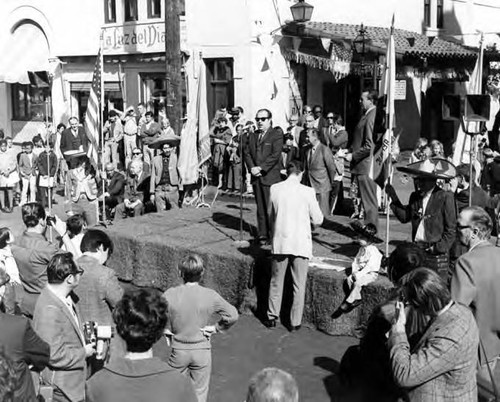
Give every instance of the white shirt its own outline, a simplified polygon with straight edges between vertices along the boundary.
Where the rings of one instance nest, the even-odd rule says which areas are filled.
[[[417,229],[417,231],[415,237],[415,241],[420,241],[425,242],[426,240],[424,224],[426,208],[433,191],[435,187],[432,189],[424,195],[422,202],[422,218]]]

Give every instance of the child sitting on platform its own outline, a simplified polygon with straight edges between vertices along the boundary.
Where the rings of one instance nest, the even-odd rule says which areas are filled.
[[[347,277],[346,281],[350,292],[346,299],[339,308],[340,313],[348,312],[361,304],[361,288],[376,280],[381,266],[382,255],[374,244],[383,242],[376,236],[377,232],[377,227],[373,224],[369,223],[363,226],[357,221],[352,224],[353,229],[359,233],[357,241],[361,247],[356,255],[352,265],[352,273]]]

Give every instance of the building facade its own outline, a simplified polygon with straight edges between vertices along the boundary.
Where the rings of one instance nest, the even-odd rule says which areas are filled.
[[[406,97],[397,102],[399,121],[405,121],[402,144],[406,149],[422,134],[432,138],[440,135],[441,121],[424,128],[421,123],[426,91],[431,87],[416,87],[413,79],[417,72],[420,78],[450,92],[462,91],[474,59],[474,50],[467,47],[478,47],[477,28],[491,33],[500,30],[494,26],[500,15],[500,4],[492,0],[308,0],[314,7],[312,21],[304,26],[293,26],[290,8],[297,0],[188,0],[182,3],[181,29],[184,85],[183,102],[187,111],[190,101],[199,99],[200,71],[205,81],[203,98],[210,119],[220,107],[243,106],[246,116],[252,118],[258,108],[268,108],[273,112],[275,125],[285,127],[291,114],[299,112],[303,104],[322,105],[324,109],[341,113],[350,123],[357,119],[359,90],[364,86],[378,87],[383,59],[383,44],[394,13],[403,43],[398,63]],[[3,0],[0,4],[0,16],[5,22],[0,29],[0,47],[8,57],[0,60],[0,125],[7,134],[22,140],[39,131],[43,121],[50,116],[55,124],[66,121],[70,115],[84,117],[101,34],[103,38],[105,109],[121,109],[142,102],[148,103],[154,112],[166,100],[164,0]],[[382,43],[377,49],[368,48],[363,60],[351,50],[362,23],[367,28],[368,40]],[[49,86],[30,86],[26,71],[49,71]],[[485,35],[486,44],[499,40],[496,34]],[[434,43],[425,45],[426,37],[437,37]],[[434,50],[426,55],[429,46]],[[453,57],[458,55],[459,64]]]

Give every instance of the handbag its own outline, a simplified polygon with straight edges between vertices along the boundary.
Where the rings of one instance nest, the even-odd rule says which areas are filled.
[[[493,372],[488,361],[486,362],[490,379],[490,381],[478,375],[477,378],[478,402],[500,402],[498,388],[495,381],[494,377]],[[480,346],[483,353],[486,357],[485,349],[483,344],[480,339]]]

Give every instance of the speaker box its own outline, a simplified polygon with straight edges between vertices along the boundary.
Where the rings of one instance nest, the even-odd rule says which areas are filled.
[[[489,120],[490,114],[490,95],[467,95],[465,101],[465,112],[464,117],[466,121],[470,121],[485,122]]]
[[[442,116],[443,120],[460,120],[462,115],[461,111],[462,107],[461,99],[459,95],[444,95],[442,103]]]

